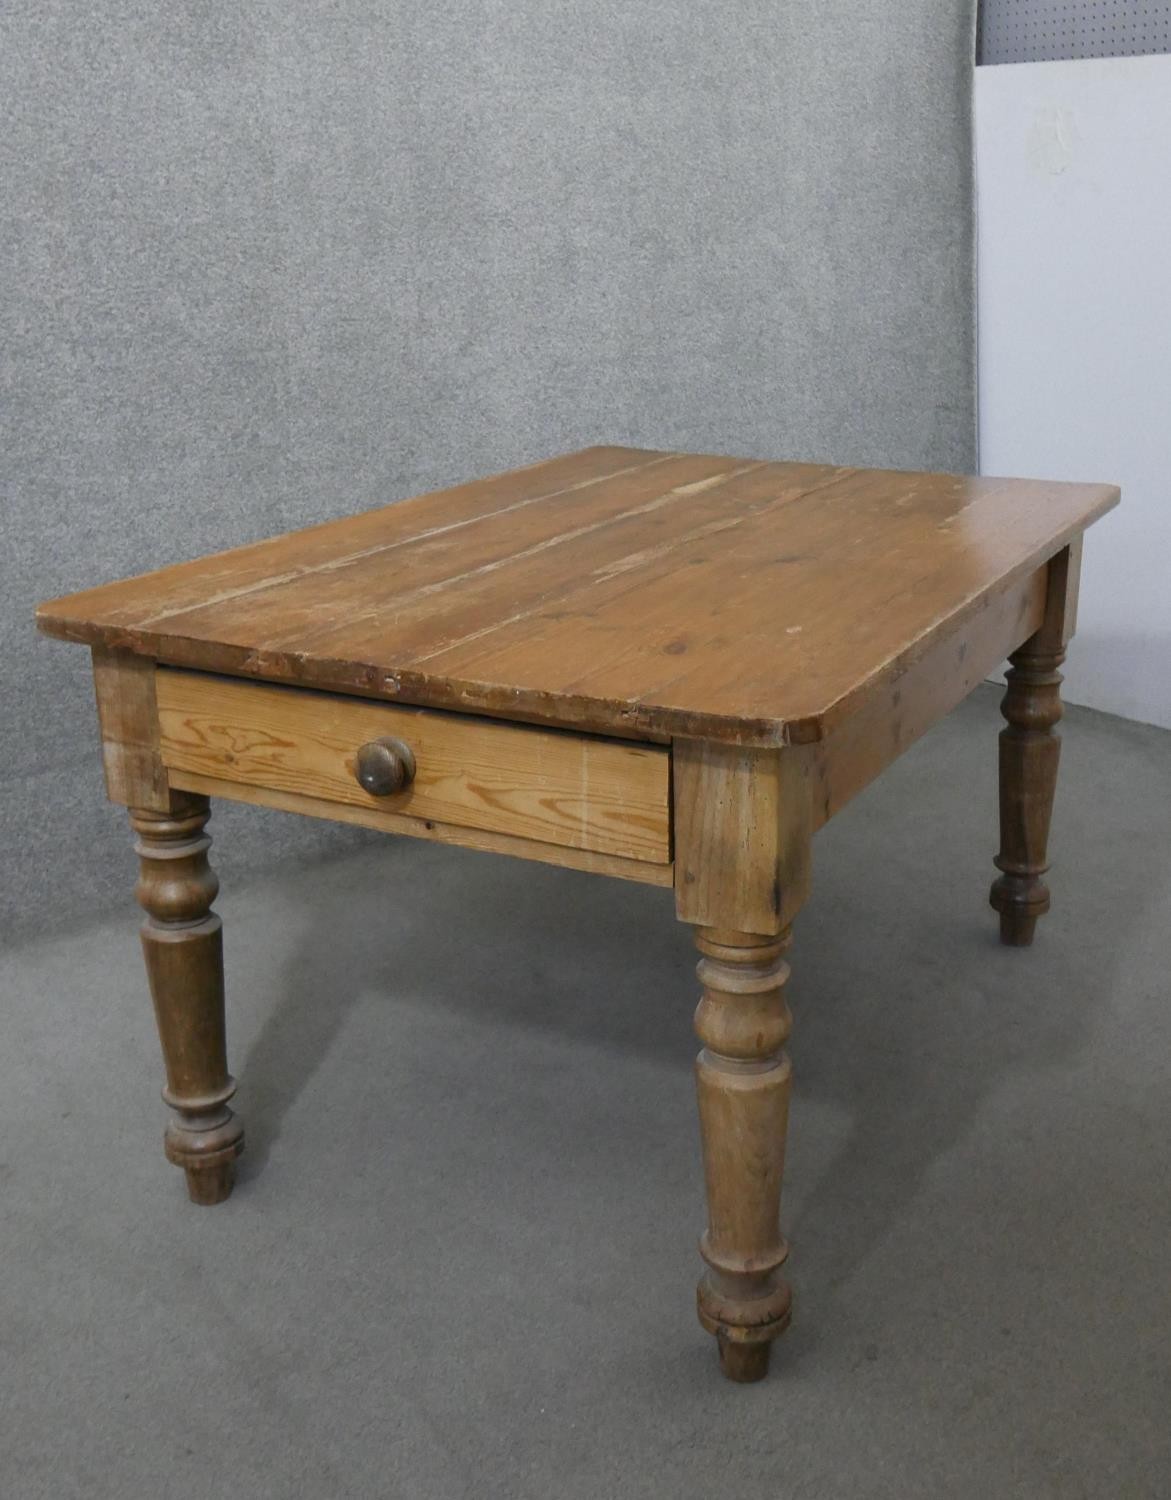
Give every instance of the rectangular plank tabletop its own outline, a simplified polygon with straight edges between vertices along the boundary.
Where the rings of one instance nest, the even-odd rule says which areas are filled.
[[[608,447],[597,447],[45,603],[38,611],[38,626],[52,636],[141,653],[164,663],[418,704],[620,734],[683,735],[763,745],[820,740],[867,692],[912,664],[939,630],[959,624],[999,589],[1033,571],[1119,500],[1116,487],[863,469]]]

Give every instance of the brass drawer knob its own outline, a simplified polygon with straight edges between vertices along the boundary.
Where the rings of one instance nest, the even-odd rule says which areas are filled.
[[[387,736],[369,742],[361,746],[357,754],[356,778],[365,791],[374,796],[385,797],[403,791],[413,779],[416,768],[415,757],[410,747],[398,737]]]

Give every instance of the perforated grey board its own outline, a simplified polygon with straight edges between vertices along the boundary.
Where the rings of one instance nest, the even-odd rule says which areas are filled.
[[[1134,55],[1171,52],[1171,0],[980,0],[977,45],[977,62],[989,64]]]

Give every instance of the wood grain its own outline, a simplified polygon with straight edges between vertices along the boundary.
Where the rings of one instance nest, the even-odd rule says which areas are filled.
[[[765,747],[819,740],[883,695],[927,653],[938,633],[955,634],[996,595],[1033,573],[1117,501],[1112,486],[903,473],[601,447],[48,603],[37,614],[46,632],[205,671],[263,678],[401,702],[637,738],[689,737]]]
[[[174,771],[171,779],[176,788],[220,799],[238,801],[283,811],[490,853],[496,853],[631,881],[669,888],[673,882],[673,864],[644,861],[421,819],[372,807],[358,807],[299,794],[200,775],[192,772]]]
[[[669,755],[661,747],[620,742],[160,668],[156,676],[161,756],[171,774],[187,773],[367,810],[384,826],[390,814],[656,864],[670,864]],[[415,754],[415,776],[405,790],[387,797],[372,796],[356,780],[357,755],[363,745],[387,735],[400,736]]]
[[[114,651],[100,645],[93,647],[92,662],[107,796],[116,803],[148,810],[166,811],[170,806],[169,784],[160,751],[154,662],[126,651]]]
[[[768,750],[678,739],[673,746],[673,809],[675,836],[676,908],[679,919],[705,928],[722,928],[774,935],[788,927],[808,895],[810,879],[811,804],[807,753],[798,749]]]
[[[1044,567],[993,595],[959,628],[938,633],[925,653],[813,749],[813,827],[818,829],[1004,662],[1011,652],[1038,628],[1044,615],[1048,569]]]

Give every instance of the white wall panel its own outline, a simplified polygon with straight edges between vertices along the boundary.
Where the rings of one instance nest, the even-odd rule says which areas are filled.
[[[1171,56],[982,67],[974,80],[978,199],[978,285],[980,451],[982,472],[1116,482],[1123,487],[1123,504],[1087,535],[1079,631],[1067,667],[1067,699],[1171,728]]]

